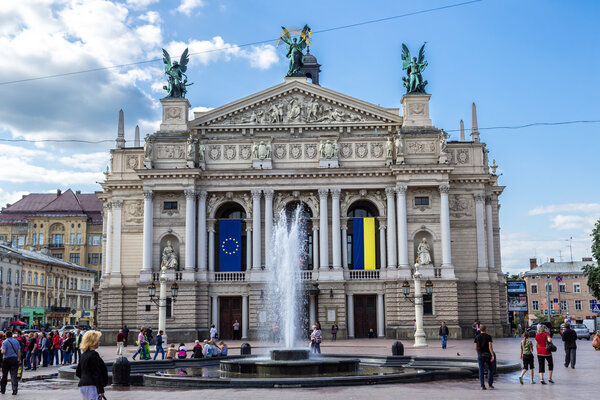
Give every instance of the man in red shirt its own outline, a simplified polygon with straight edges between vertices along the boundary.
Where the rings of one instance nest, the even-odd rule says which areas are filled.
[[[123,353],[123,351],[124,343],[126,339],[126,335],[124,334],[122,329],[120,329],[117,335],[117,339],[116,337],[117,343],[117,355],[122,355]]]

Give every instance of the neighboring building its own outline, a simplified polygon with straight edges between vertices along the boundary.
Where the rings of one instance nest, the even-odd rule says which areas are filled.
[[[0,254],[7,254],[21,262],[19,268],[20,274],[15,274],[15,285],[21,284],[20,297],[16,303],[20,305],[21,319],[31,325],[43,326],[48,325],[59,327],[65,324],[93,325],[94,316],[93,289],[96,270],[78,265],[50,256],[46,248],[39,252],[0,245]]]
[[[497,185],[496,165],[489,165],[487,146],[480,141],[474,104],[471,139],[447,142],[445,132],[433,126],[429,116],[429,94],[402,95],[404,114],[319,86],[316,67],[309,83],[306,78],[286,77],[283,83],[207,112],[195,112],[195,119],[188,121],[189,102],[185,99],[161,99],[163,120],[159,131],[147,137],[145,147],[126,147],[121,113],[115,149],[111,150],[111,166],[103,185],[105,250],[103,279],[100,285],[98,324],[108,341],[121,326],[157,326],[158,308],[149,300],[147,285],[156,277],[163,259],[177,270],[169,270],[169,279],[178,279],[179,293],[176,304],[167,299],[169,337],[176,341],[191,340],[206,334],[210,323],[215,323],[222,338],[230,338],[234,319],[241,321],[243,338],[265,337],[272,324],[264,312],[263,298],[271,273],[266,259],[272,250],[273,221],[283,209],[290,212],[300,205],[306,218],[307,255],[300,278],[304,281],[306,308],[301,318],[304,329],[317,320],[326,328],[337,320],[340,330],[338,337],[366,337],[371,327],[379,337],[413,338],[414,302],[402,294],[402,283],[407,279],[415,292],[411,276],[419,243],[428,241],[431,263],[420,272],[434,283],[433,294],[424,296],[425,332],[436,339],[441,320],[446,321],[453,337],[470,337],[473,320],[481,320],[496,337],[507,332],[505,279],[501,269],[498,198],[505,187]],[[368,249],[368,259],[360,250]]]
[[[20,297],[21,299],[20,280],[23,261],[22,257],[13,250],[0,246],[0,329],[6,329],[10,323],[19,319],[21,312]]]
[[[581,261],[565,262],[556,262],[551,258],[549,262],[544,263],[538,266],[536,258],[531,258],[530,263],[530,271],[524,272],[523,277],[527,285],[529,308],[528,314],[530,322],[535,320],[535,313],[547,316],[548,306],[548,294],[551,301],[550,312],[578,322],[584,319],[592,319],[600,315],[592,312],[593,303],[600,301],[594,298],[587,284],[587,279],[583,274],[582,267],[589,264],[595,264],[591,258],[585,258]]]
[[[13,204],[8,204],[0,212],[0,241],[10,241],[12,246],[37,251],[45,247],[49,248],[53,257],[66,260],[75,264],[91,267],[99,271],[102,260],[102,204],[96,194],[75,192],[70,189],[64,192],[29,194]]]

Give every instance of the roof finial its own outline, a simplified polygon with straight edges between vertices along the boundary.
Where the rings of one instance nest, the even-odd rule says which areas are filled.
[[[135,131],[134,142],[134,147],[140,147],[140,132],[139,125],[136,125]]]
[[[481,142],[480,141],[480,137],[478,129],[477,116],[476,106],[474,102],[472,104],[472,124],[471,141],[477,143]]]
[[[460,141],[463,142],[465,141],[465,136],[464,123],[462,119],[460,121]]]
[[[118,129],[118,133],[116,141],[116,147],[117,149],[121,149],[125,147],[124,130],[124,113],[122,109],[121,108],[119,112]]]

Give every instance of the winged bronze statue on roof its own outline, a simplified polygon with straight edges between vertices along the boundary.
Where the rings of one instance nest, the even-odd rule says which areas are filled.
[[[163,89],[167,91],[167,95],[166,98],[184,98],[187,91],[186,87],[192,85],[192,83],[187,84],[187,76],[185,73],[187,70],[187,65],[189,61],[188,49],[186,48],[182,54],[179,62],[175,61],[172,64],[170,54],[163,48],[163,61],[166,74],[168,78],[168,85],[163,86]]]
[[[407,93],[425,93],[425,87],[428,82],[424,80],[421,74],[428,64],[424,59],[424,48],[426,43],[424,43],[420,49],[418,57],[411,58],[410,52],[408,48],[405,44],[402,44],[402,60],[403,62],[402,69],[407,71],[407,77],[402,77],[403,84],[407,89]]]

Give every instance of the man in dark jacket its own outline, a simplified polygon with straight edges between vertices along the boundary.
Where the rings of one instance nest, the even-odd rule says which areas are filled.
[[[565,329],[562,335],[562,339],[564,343],[565,351],[565,361],[564,366],[568,368],[569,364],[571,364],[571,368],[575,368],[576,359],[577,339],[577,333],[570,327],[570,323],[566,322],[565,325]]]
[[[128,325],[124,325],[122,331],[125,336],[124,347],[128,346],[127,345],[128,340],[129,330],[127,326]]]

